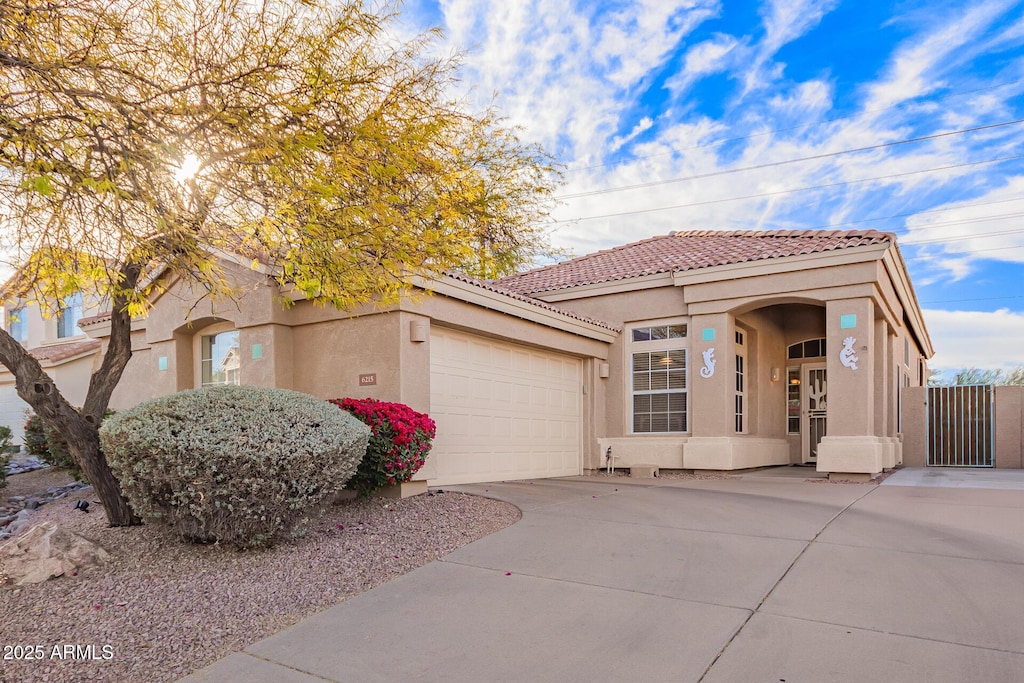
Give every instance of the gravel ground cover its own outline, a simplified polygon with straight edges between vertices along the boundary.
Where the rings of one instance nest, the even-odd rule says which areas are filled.
[[[189,545],[159,526],[109,529],[96,496],[90,491],[42,507],[32,515],[32,524],[50,520],[98,543],[114,556],[109,564],[32,586],[0,586],[0,682],[9,683],[84,681],[130,683],[154,683],[173,680],[270,635],[318,611],[385,582],[517,521],[521,515],[516,507],[496,500],[451,492],[423,495],[403,500],[372,499],[347,501],[330,507],[324,516],[312,522],[305,536],[262,551],[240,552],[230,547]],[[70,480],[47,469],[11,477],[0,498],[28,493]],[[87,515],[72,508],[77,499],[85,497],[97,510]],[[26,647],[43,658],[26,661]]]

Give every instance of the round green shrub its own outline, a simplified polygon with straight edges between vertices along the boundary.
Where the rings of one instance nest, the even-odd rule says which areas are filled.
[[[221,386],[181,392],[146,402],[108,418],[99,431],[102,448],[131,505],[143,518],[167,523],[184,537],[201,543],[222,542],[244,547],[267,545],[283,533],[294,531],[326,498],[340,491],[356,469],[366,449],[370,430],[355,418],[314,397],[287,390],[245,386]]]

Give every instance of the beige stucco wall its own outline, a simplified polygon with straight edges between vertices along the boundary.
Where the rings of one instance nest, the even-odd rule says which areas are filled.
[[[889,251],[852,251],[848,254],[827,254],[790,261],[762,261],[636,279],[637,291],[614,291],[630,287],[628,282],[581,287],[577,297],[571,289],[540,294],[553,303],[625,327],[623,335],[610,347],[605,424],[597,427],[603,450],[610,446],[621,464],[665,464],[676,458],[686,467],[724,469],[802,461],[804,435],[787,435],[786,370],[810,362],[826,362],[829,378],[828,436],[824,471],[876,473],[902,460],[896,398],[906,375],[912,384],[920,384],[922,350],[914,339],[908,363],[904,358],[904,340],[908,338],[906,299],[907,283],[894,281],[903,260]],[[679,322],[688,323],[689,405],[689,433],[632,436],[630,420],[630,327],[635,324]],[[746,335],[746,429],[737,435],[735,427],[735,362],[734,335],[738,329]],[[790,344],[823,337],[828,338],[826,358],[789,360],[786,351]],[[854,336],[860,361],[857,371],[843,366],[839,358],[845,337]],[[713,351],[717,365],[712,377],[701,377],[702,353]],[[840,326],[841,316],[856,315],[856,325],[848,329]],[[714,340],[704,340],[703,330],[714,331]],[[773,370],[778,370],[779,380],[772,381]]]
[[[1011,468],[1018,469],[1024,467],[1024,386],[996,386],[994,404],[995,422],[995,452],[994,465],[998,468]],[[927,387],[912,387],[903,391],[901,405],[903,416],[903,465],[911,467],[927,467],[928,446],[927,439]]]
[[[1024,386],[995,386],[995,466],[999,468],[1013,468],[1018,469],[1024,467]]]

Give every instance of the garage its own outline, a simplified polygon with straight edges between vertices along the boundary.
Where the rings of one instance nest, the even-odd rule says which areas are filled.
[[[24,427],[29,407],[17,394],[13,381],[0,384],[0,424],[10,427],[12,431],[12,444],[19,445],[23,442]]]
[[[433,326],[430,335],[431,417],[437,422],[437,433],[431,456],[436,466],[436,478],[428,481],[431,486],[478,482],[577,475],[582,473],[581,438],[581,361],[574,357],[530,348]]]

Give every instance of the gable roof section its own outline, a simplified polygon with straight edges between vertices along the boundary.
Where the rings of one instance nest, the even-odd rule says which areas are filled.
[[[604,321],[582,315],[573,311],[559,307],[535,298],[521,294],[512,289],[502,286],[500,282],[485,281],[454,271],[446,271],[445,275],[468,284],[505,296],[510,297],[520,302],[580,321],[616,332],[620,332],[620,329]]]
[[[37,347],[27,350],[44,366],[52,366],[94,352],[100,348],[101,344],[100,340],[89,339],[80,341]]]
[[[663,273],[686,271],[716,266],[831,251],[853,247],[897,241],[894,234],[876,231],[783,231],[726,231],[696,230],[676,232],[597,252],[561,263],[509,276],[495,282],[501,288],[526,295]]]

